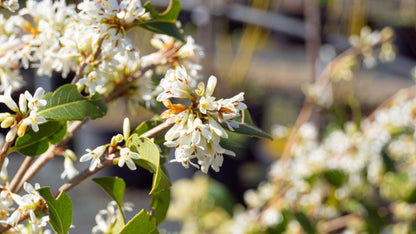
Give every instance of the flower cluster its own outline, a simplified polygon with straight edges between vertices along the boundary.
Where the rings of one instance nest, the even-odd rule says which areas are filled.
[[[109,158],[117,158],[117,163],[119,167],[123,167],[125,163],[130,170],[136,170],[137,168],[133,160],[134,159],[140,159],[141,156],[138,153],[131,151],[131,149],[126,146],[122,147],[118,145],[124,140],[126,142],[128,141],[130,133],[130,122],[128,118],[125,118],[123,126],[123,135],[119,134],[112,138],[110,144],[102,145],[95,148],[94,150],[87,149],[85,150],[89,153],[82,155],[79,162],[83,162],[91,160],[90,167],[89,165],[89,170],[92,171],[99,165],[101,156],[105,153],[108,147],[110,147],[109,154]],[[115,153],[116,149],[119,153],[119,157],[116,157]]]
[[[115,224],[117,220],[120,216],[117,214],[120,212],[115,201],[110,201],[107,205],[106,209],[100,210],[97,215],[96,214],[95,220],[97,224],[92,229],[91,233],[95,234],[96,233],[113,233],[114,224]],[[122,211],[132,211],[133,204],[131,203],[124,203],[122,209]]]
[[[238,123],[233,119],[239,116],[241,111],[247,108],[243,102],[245,93],[241,93],[231,98],[218,100],[212,95],[216,86],[217,80],[213,75],[209,78],[206,89],[202,82],[197,85],[197,88],[194,93],[193,79],[187,73],[184,67],[177,67],[176,69],[167,71],[166,76],[161,80],[160,85],[164,90],[158,95],[157,100],[162,102],[168,109],[160,116],[175,124],[165,135],[165,145],[169,147],[175,147],[175,158],[173,161],[180,162],[186,168],[190,164],[196,167],[200,166],[202,171],[207,174],[209,167],[218,172],[223,162],[223,154],[235,156],[234,152],[224,149],[220,144],[221,138],[227,138],[228,134],[221,124],[227,125],[230,131],[238,127]],[[171,98],[189,99],[192,105],[188,106],[181,104],[173,104],[170,100]],[[197,158],[197,164],[193,163],[191,160]]]
[[[10,130],[6,136],[6,142],[12,142],[17,134],[19,136],[23,136],[26,130],[26,127],[30,125],[33,131],[37,132],[39,129],[38,125],[46,122],[46,119],[42,116],[38,116],[38,107],[45,106],[47,101],[42,98],[45,92],[42,88],[38,88],[33,96],[27,91],[19,96],[19,105],[12,99],[11,94],[11,87],[9,87],[2,96],[0,94],[0,103],[3,103],[12,111],[16,114],[12,114],[8,112],[0,113],[1,128],[10,128]]]
[[[27,228],[22,225],[18,224],[22,215],[26,215],[26,212],[29,212],[32,233],[41,233],[40,231],[46,226],[50,216],[45,216],[39,219],[36,216],[34,211],[38,208],[43,208],[46,204],[45,202],[36,189],[40,188],[39,184],[35,184],[35,187],[28,183],[25,183],[23,187],[27,194],[21,196],[17,194],[12,193],[4,189],[0,194],[1,205],[2,215],[0,218],[0,223],[10,225],[14,228],[20,233],[24,233],[23,230]],[[12,214],[8,213],[14,209],[12,207],[15,202],[18,206]]]
[[[379,228],[379,233],[410,233],[415,219],[415,208],[414,191],[416,187],[415,174],[416,162],[414,157],[416,153],[415,133],[416,115],[416,98],[400,100],[385,108],[376,111],[372,117],[363,120],[359,126],[352,122],[347,122],[343,129],[334,130],[321,139],[318,128],[308,122],[299,129],[299,138],[291,150],[292,157],[287,160],[277,160],[272,164],[267,181],[262,182],[257,189],[247,191],[244,196],[248,209],[236,212],[233,218],[222,222],[218,229],[230,228],[225,233],[267,233],[279,227],[287,233],[298,233],[306,230],[299,218],[299,213],[310,222],[316,223],[312,226],[319,233],[335,232],[354,233],[362,233],[370,227]],[[288,131],[281,127],[276,127],[276,138],[285,138]],[[375,214],[377,219],[384,220],[382,224],[368,222]],[[345,221],[341,227],[333,227],[332,223],[341,220]],[[373,213],[372,207],[382,208],[384,212]],[[187,205],[183,203],[174,206]]]

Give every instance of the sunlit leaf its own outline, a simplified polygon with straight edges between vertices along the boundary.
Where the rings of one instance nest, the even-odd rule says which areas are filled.
[[[154,219],[143,209],[130,220],[124,227],[120,232],[120,234],[153,234],[158,233],[157,227]]]
[[[107,112],[107,108],[106,104],[98,94],[93,96],[90,98],[83,97],[78,91],[76,85],[71,84],[67,84],[60,87],[52,93],[45,94],[43,98],[48,102],[46,106],[39,107],[38,114],[44,117],[48,120],[82,120],[86,117],[90,117],[92,119],[103,117]]]
[[[101,177],[99,178],[95,178],[91,179],[96,183],[117,203],[119,210],[123,215],[123,220],[125,220],[124,215],[122,210],[123,200],[126,185],[123,179],[118,177]]]
[[[178,27],[176,25],[176,21],[179,14],[181,8],[181,4],[179,0],[171,0],[169,6],[164,12],[160,13],[156,12],[149,1],[144,4],[144,8],[149,12],[151,16],[151,20],[139,21],[136,24],[136,25],[145,29],[156,33],[169,35],[182,41],[184,41],[184,38]]]
[[[156,145],[149,139],[145,137],[140,137],[136,134],[132,134],[130,141],[127,142],[127,146],[133,151],[139,153],[142,159],[135,160],[134,159],[135,163],[153,173],[154,173],[153,178],[152,188],[150,194],[157,193],[166,189],[170,188],[171,184],[169,179],[165,172],[162,169],[160,162],[160,156],[159,151]]]

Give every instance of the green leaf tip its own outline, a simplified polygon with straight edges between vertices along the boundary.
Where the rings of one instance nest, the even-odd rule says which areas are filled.
[[[256,126],[253,121],[249,112],[246,108],[245,110],[242,111],[242,116],[237,119],[239,127],[238,128],[234,128],[233,132],[251,137],[273,140],[272,136]]]
[[[167,9],[162,13],[158,13],[153,7],[149,1],[144,4],[144,8],[151,14],[152,19],[144,21],[138,22],[137,21],[136,25],[150,31],[157,33],[164,34],[168,35],[185,42],[185,40],[180,30],[176,25],[176,21],[181,9],[181,4],[179,0],[171,0],[169,5]]]
[[[159,233],[157,229],[157,226],[155,221],[144,208],[139,213],[134,216],[123,228],[120,232],[119,234],[150,234]]]

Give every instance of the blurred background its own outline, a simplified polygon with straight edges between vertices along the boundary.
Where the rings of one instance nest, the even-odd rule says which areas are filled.
[[[379,104],[402,88],[413,85],[411,70],[415,66],[416,44],[416,1],[412,0],[196,0],[181,0],[182,10],[179,17],[186,35],[192,35],[205,50],[205,57],[202,61],[204,79],[213,74],[219,79],[215,96],[228,98],[244,90],[247,105],[255,123],[266,132],[272,132],[278,124],[289,127],[294,124],[304,100],[305,85],[312,83],[317,79],[327,64],[339,54],[350,47],[349,37],[360,34],[363,27],[368,26],[373,30],[380,30],[385,27],[391,27],[394,32],[393,45],[395,60],[385,63],[379,62],[366,64],[356,63],[351,69],[354,79],[350,81],[340,82],[332,86],[333,106],[316,108],[310,120],[325,128],[328,121],[337,124],[353,119],[357,120],[369,113]],[[266,141],[231,135],[229,140],[222,143],[224,147],[237,153],[237,158],[226,156],[220,173],[210,171],[209,175],[226,186],[237,202],[243,203],[243,192],[250,188],[255,188],[265,177],[271,161],[279,157],[284,145],[284,140]],[[145,109],[136,111],[140,116],[130,114],[124,102],[118,102],[109,107],[111,111],[106,118],[92,122],[79,131],[71,144],[78,157],[84,154],[86,148],[92,149],[98,145],[107,143],[115,133],[120,133],[125,112],[136,125],[153,115]],[[74,224],[78,233],[88,233],[94,225],[94,217],[98,210],[105,207],[109,199],[96,185],[89,181],[69,192],[74,204],[78,204],[74,214]],[[129,187],[124,200],[135,203],[135,209],[147,208],[149,198],[147,194],[150,188],[152,176],[144,170],[131,171],[114,167],[103,171],[101,175],[118,175],[124,178]],[[27,72],[29,87],[43,86],[47,91],[67,82],[59,78],[59,73],[52,79],[45,77],[32,77],[34,73]],[[44,170],[33,181],[55,180],[52,184],[61,185],[57,168],[63,169],[62,161],[58,160]],[[197,171],[192,168],[184,169],[179,163],[167,163],[166,167],[173,182],[181,178],[189,178]],[[134,30],[130,35],[135,38],[143,55],[155,50],[150,46],[149,40],[152,35],[144,30]],[[163,10],[168,4],[169,0],[152,0],[149,2]],[[17,156],[10,167],[10,174],[14,173],[23,158]],[[168,222],[166,228],[175,230],[176,225]],[[85,168],[89,165],[77,163],[77,168]],[[95,191],[93,198],[84,194]]]

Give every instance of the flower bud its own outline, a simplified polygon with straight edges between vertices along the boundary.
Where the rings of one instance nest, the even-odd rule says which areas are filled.
[[[66,158],[70,158],[72,160],[76,160],[77,158],[75,154],[72,150],[68,149],[67,149],[63,152],[63,156]]]
[[[0,127],[3,128],[9,128],[14,122],[15,118],[11,116],[9,117],[7,117],[1,122]]]
[[[22,94],[24,93],[20,94],[19,99],[19,108],[21,113],[25,115],[27,112],[27,100],[24,94]]]
[[[12,142],[14,139],[16,135],[17,131],[17,126],[14,126],[14,127],[10,129],[8,133],[7,133],[5,138],[6,142]]]
[[[130,134],[130,122],[128,118],[127,117],[124,119],[123,126],[123,133],[124,139],[128,139],[128,138]]]
[[[118,135],[112,137],[110,144],[110,146],[115,146],[119,143],[123,141],[123,135],[119,134],[116,134]]]
[[[205,87],[205,86],[203,82],[200,82],[198,85],[196,90],[195,91],[198,96],[202,96],[204,95]]]
[[[20,137],[24,135],[27,127],[27,125],[21,124],[18,128],[17,135]]]
[[[0,122],[4,121],[7,117],[11,117],[11,114],[7,112],[3,112],[5,113],[0,113]]]

